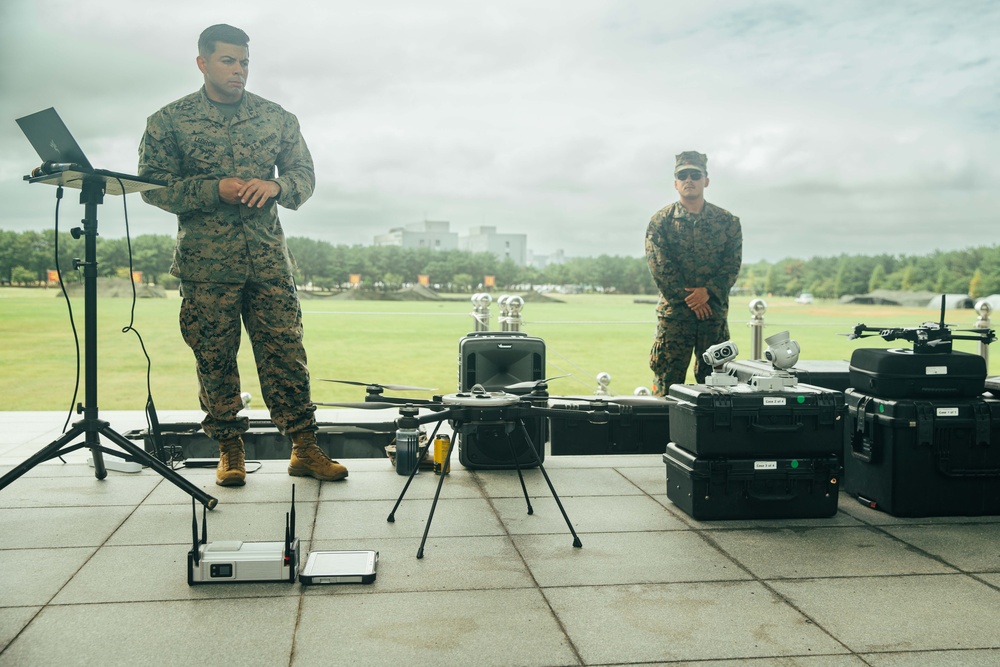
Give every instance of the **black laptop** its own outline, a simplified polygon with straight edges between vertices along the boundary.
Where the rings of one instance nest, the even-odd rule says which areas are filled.
[[[167,183],[134,175],[94,168],[54,108],[49,108],[15,120],[43,162],[42,173],[23,178],[32,183],[39,182],[81,188],[86,177],[100,177],[104,180],[106,193],[116,195],[161,187]]]

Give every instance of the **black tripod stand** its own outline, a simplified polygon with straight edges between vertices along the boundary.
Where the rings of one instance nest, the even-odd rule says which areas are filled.
[[[106,191],[119,194],[157,186],[136,177],[130,177],[126,180],[97,173],[65,171],[55,175],[45,175],[28,179],[30,183],[64,184],[81,188],[80,202],[86,207],[82,230],[73,230],[76,238],[82,233],[85,241],[84,280],[85,336],[85,401],[82,407],[83,419],[73,424],[69,431],[0,478],[0,490],[40,463],[84,447],[91,449],[96,478],[102,481],[107,475],[103,453],[148,466],[212,510],[218,501],[148,453],[112,429],[109,423],[98,418],[97,399],[97,279],[96,238],[98,234],[97,208],[102,202]],[[120,447],[124,452],[101,446],[99,435]],[[68,444],[82,434],[85,441],[72,445]],[[123,186],[109,190],[109,185],[119,185]]]

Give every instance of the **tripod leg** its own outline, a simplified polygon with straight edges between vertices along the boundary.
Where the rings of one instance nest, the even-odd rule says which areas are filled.
[[[523,475],[516,451],[515,450],[510,432],[506,432],[506,437],[509,447],[518,475],[523,494],[526,502],[528,515],[533,515],[533,508],[530,501]],[[530,438],[528,442],[530,443]]]
[[[51,443],[23,462],[17,465],[0,479],[0,489],[4,488],[27,472],[38,464],[61,455],[63,447],[85,431],[83,422],[77,422],[72,428],[59,438]]]
[[[99,428],[100,433],[130,454],[127,458],[135,460],[151,468],[185,492],[198,500],[209,509],[214,509],[219,501],[205,492],[167,466],[162,462],[145,451],[112,429],[107,422],[99,422],[103,425]],[[115,455],[120,454],[107,450],[103,450]],[[123,454],[121,458],[126,458]]]
[[[538,467],[541,472],[564,519],[574,539],[573,546],[578,548],[582,547],[582,543],[575,531],[565,510],[551,481],[544,468],[541,458],[538,453],[524,424],[523,420],[519,419],[518,423],[523,434],[531,450],[535,455],[538,462]]]
[[[396,502],[387,518],[387,522],[391,523],[395,521],[395,513],[402,501],[415,475],[418,471],[421,464],[433,445],[433,440],[441,426],[441,422],[438,422],[435,427],[428,441],[428,445],[423,454],[418,460],[417,464],[411,472]]]
[[[93,427],[94,422],[89,419],[85,419],[88,425],[85,430],[85,446],[89,448],[92,456],[92,461],[95,471],[95,477],[99,480],[104,480],[107,476],[107,469],[104,462],[102,452],[103,449],[100,444],[99,434],[99,430]]]
[[[426,523],[421,542],[416,555],[417,559],[422,559],[425,545],[433,518],[438,500],[443,486],[444,480],[447,475],[444,471],[450,469],[450,459],[455,447],[450,447],[442,468],[440,476]]]

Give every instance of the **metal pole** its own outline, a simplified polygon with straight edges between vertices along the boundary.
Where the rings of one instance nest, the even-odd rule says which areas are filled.
[[[979,315],[974,327],[981,329],[990,329],[991,325],[990,316],[992,308],[991,304],[985,300],[981,300],[974,305]],[[989,368],[989,345],[984,342],[980,342],[979,347],[979,353],[985,360],[987,368]]]
[[[507,295],[502,295],[498,298],[497,302],[499,309],[498,321],[500,325],[500,329],[503,333],[509,331],[509,309],[508,302],[511,296]]]
[[[523,297],[514,295],[509,297],[506,303],[508,311],[508,324],[505,330],[511,332],[520,332],[522,321],[521,313],[524,303]]]
[[[763,359],[763,338],[764,316],[767,306],[766,302],[760,298],[750,301],[749,308],[752,318],[748,324],[751,329],[751,340],[752,360],[759,360]]]
[[[472,296],[473,309],[472,316],[475,322],[474,332],[479,332],[488,331],[490,324],[490,304],[492,300],[491,296],[486,293],[477,293]]]

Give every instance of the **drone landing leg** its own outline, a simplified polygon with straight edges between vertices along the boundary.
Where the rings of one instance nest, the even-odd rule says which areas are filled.
[[[515,450],[510,432],[506,432],[506,438],[518,475],[520,483],[527,506],[527,515],[533,515],[533,510],[526,487],[521,467],[519,463],[518,456]],[[536,451],[532,445],[530,450],[536,455],[536,461],[540,461]],[[529,437],[528,441],[530,446],[531,441]]]
[[[582,543],[575,531],[554,487],[543,465],[537,450],[526,428],[522,419],[518,419],[518,423],[523,434],[531,450],[534,454],[538,463],[538,467],[542,474],[563,517],[574,539],[573,546],[577,548],[582,547]],[[518,469],[520,474],[520,467]]]
[[[387,518],[387,522],[393,523],[395,519],[394,515],[401,503],[415,475],[424,459],[433,446],[433,441],[442,423],[438,421],[428,441],[428,445],[423,454],[418,460],[416,465],[410,474],[396,502]],[[397,456],[399,455],[397,450]]]
[[[417,559],[423,559],[424,548],[429,532],[430,528],[445,478],[448,475],[443,471],[450,470],[450,459],[455,447],[453,446],[449,448],[444,462],[435,493],[428,516],[422,538],[416,556]]]

